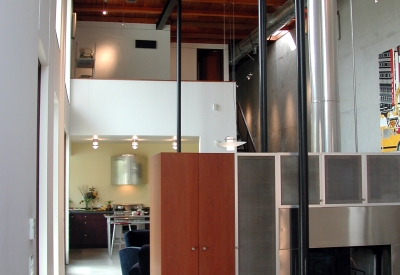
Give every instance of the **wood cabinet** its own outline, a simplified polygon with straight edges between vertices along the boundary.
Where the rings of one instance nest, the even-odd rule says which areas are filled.
[[[107,248],[107,223],[103,213],[70,213],[69,238],[70,248]]]
[[[150,179],[152,216],[151,245],[151,274],[197,275],[205,275],[222,274],[226,275],[235,274],[235,211],[234,154],[186,153],[162,153],[152,157],[150,163]]]

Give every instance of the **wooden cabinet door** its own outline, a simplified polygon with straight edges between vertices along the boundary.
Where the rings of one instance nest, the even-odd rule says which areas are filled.
[[[162,153],[152,160],[153,173],[160,173],[152,175],[151,188],[152,195],[151,200],[152,217],[151,220],[151,266],[151,274],[198,275],[198,158],[197,154],[187,153]]]
[[[216,274],[231,275],[235,275],[235,207],[234,154],[205,154],[199,154],[199,244],[200,248],[199,255],[199,275],[212,275]]]
[[[99,213],[100,214],[89,214],[85,216],[83,227],[84,228],[83,233],[83,243],[85,247],[98,248],[107,247],[107,226],[106,219],[103,214]]]
[[[82,245],[82,221],[83,215],[79,214],[70,214],[69,225],[69,242],[70,248],[80,248]]]
[[[107,247],[107,226],[106,219],[103,214],[99,213],[84,214],[86,213],[79,214],[73,213],[75,214],[70,214],[70,227],[69,231],[70,241],[70,248],[103,248]]]

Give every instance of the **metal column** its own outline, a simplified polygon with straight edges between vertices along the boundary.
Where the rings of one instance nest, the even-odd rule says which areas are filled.
[[[258,0],[259,12],[259,64],[260,68],[259,73],[259,91],[260,113],[260,121],[261,143],[261,152],[268,152],[268,131],[267,108],[267,81],[266,77],[267,71],[267,43],[266,39],[267,19],[266,0]]]
[[[307,85],[305,43],[305,7],[304,0],[295,0],[296,22],[297,59],[298,93],[298,107],[299,157],[298,161],[299,169],[299,198],[298,231],[298,241],[299,251],[298,255],[299,259],[298,274],[303,275],[307,274],[308,268],[309,233],[309,213],[308,190],[308,167],[307,114]]]

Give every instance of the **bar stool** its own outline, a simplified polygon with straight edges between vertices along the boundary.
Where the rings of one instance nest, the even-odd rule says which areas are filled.
[[[131,231],[131,224],[128,222],[119,220],[110,221],[112,222],[110,223],[113,224],[113,230],[111,246],[111,251],[110,258],[112,258],[113,248],[114,244],[118,244],[119,245],[119,249],[121,249],[121,244],[124,244],[124,238],[122,232],[122,226],[126,225],[128,226],[130,231]],[[121,231],[121,235],[120,233],[119,235],[116,243],[116,231],[117,229]]]

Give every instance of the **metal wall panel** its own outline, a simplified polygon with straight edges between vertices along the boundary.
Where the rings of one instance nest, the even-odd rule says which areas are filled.
[[[396,244],[398,245],[392,245],[391,248],[391,253],[392,273],[393,275],[400,274],[400,245]]]
[[[310,248],[337,247],[400,244],[400,219],[398,218],[400,211],[400,206],[391,206],[348,207],[310,208],[309,215],[309,232]],[[279,249],[290,249],[297,248],[296,231],[297,233],[297,209],[279,209],[280,242]]]
[[[368,193],[368,203],[375,203],[400,202],[400,168],[400,155],[371,155],[367,157],[367,171]]]
[[[238,156],[238,218],[239,252],[239,275],[256,275],[275,274],[276,270],[276,253],[275,198],[275,157]]]
[[[298,155],[285,155],[281,157],[281,195],[282,205],[298,205],[299,203],[298,196],[299,198],[298,169]],[[320,204],[320,188],[319,157],[318,155],[312,155],[308,157],[309,165],[309,172],[308,176],[309,182],[309,204]]]
[[[327,204],[337,204],[362,203],[362,168],[361,155],[325,155],[325,187],[326,193],[325,195]]]

